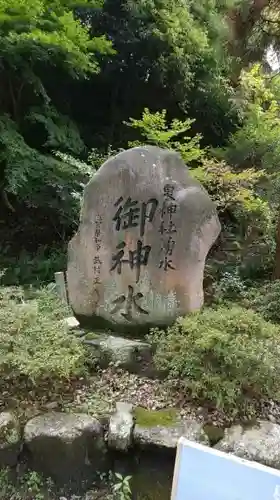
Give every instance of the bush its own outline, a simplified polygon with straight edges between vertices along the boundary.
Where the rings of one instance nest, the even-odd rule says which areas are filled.
[[[234,300],[235,302],[239,300],[243,295],[246,289],[246,285],[242,280],[236,268],[231,271],[225,271],[221,276],[219,280],[214,282],[212,286],[213,291],[213,295],[212,300],[218,303],[221,303],[226,301],[230,301]]]
[[[280,281],[276,279],[276,281],[268,283],[262,286],[255,289],[251,289],[246,296],[245,301],[245,305],[253,309],[263,316],[264,319],[275,323],[280,323]]]
[[[66,267],[66,248],[50,247],[41,245],[38,249],[36,253],[30,253],[24,250],[21,251],[16,257],[10,254],[9,253],[9,248],[2,252],[0,260],[0,269],[1,273],[0,278],[0,283],[5,286],[18,285],[26,285],[41,286],[54,280],[54,273],[64,270]]]
[[[216,309],[206,309],[199,314],[193,314],[177,321],[167,332],[156,329],[151,332],[149,338],[155,346],[155,365],[162,370],[167,370],[172,378],[180,379],[189,396],[215,405],[233,415],[247,411],[252,411],[256,409],[257,399],[264,398],[276,398],[279,394],[280,380],[279,349],[279,329],[274,325],[266,321],[259,315],[251,310],[247,310],[237,306],[230,308],[220,307]]]
[[[68,378],[83,373],[84,369],[85,353],[84,349],[77,339],[68,333],[61,320],[65,317],[67,312],[61,302],[51,291],[44,289],[39,292],[29,292],[29,299],[20,288],[0,288],[0,322],[1,326],[0,335],[0,372],[2,377],[15,378],[24,376],[35,382],[43,379],[56,378]]]

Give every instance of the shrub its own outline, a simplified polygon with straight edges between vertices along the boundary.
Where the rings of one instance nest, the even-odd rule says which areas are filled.
[[[245,283],[242,280],[239,274],[237,269],[233,269],[232,271],[225,271],[221,276],[221,278],[213,283],[213,295],[212,300],[218,302],[224,302],[228,300],[233,300],[238,301],[243,295],[246,289]]]
[[[34,382],[45,378],[67,378],[81,374],[84,370],[84,362],[85,352],[83,347],[75,337],[69,334],[61,321],[66,314],[65,308],[60,301],[51,291],[44,289],[39,292],[31,292],[28,300],[23,291],[18,288],[0,288],[0,322],[1,326],[0,335],[0,375],[14,378],[22,376],[26,376]]]
[[[157,368],[168,371],[172,378],[180,379],[187,393],[190,397],[211,403],[231,414],[235,414],[256,409],[256,398],[275,398],[279,395],[280,377],[279,354],[279,329],[274,325],[266,321],[259,315],[251,310],[247,310],[237,306],[230,308],[222,307],[215,309],[206,309],[199,314],[193,314],[179,320],[165,332],[158,329],[152,331],[149,338],[155,346],[155,363]]]
[[[245,300],[245,304],[250,307],[263,316],[264,319],[276,323],[280,323],[280,280],[275,280],[277,281],[267,283],[259,288],[253,289],[247,294]]]
[[[66,249],[62,247],[47,247],[42,245],[38,247],[37,252],[33,254],[23,250],[15,256],[9,253],[9,247],[3,250],[0,261],[0,266],[2,269],[0,280],[1,284],[6,286],[17,285],[26,285],[41,286],[54,280],[54,273],[62,270],[66,268]]]
[[[190,133],[190,136],[186,135],[191,129],[192,125],[195,120],[187,119],[183,121],[174,118],[171,123],[168,123],[167,115],[167,111],[164,110],[153,113],[149,109],[145,108],[140,120],[130,118],[128,122],[124,122],[127,126],[140,131],[141,141],[134,141],[129,143],[128,146],[131,147],[138,146],[143,144],[150,144],[178,152],[182,157],[186,164],[199,161],[204,157],[205,152],[200,145],[201,136],[197,134],[194,135]]]

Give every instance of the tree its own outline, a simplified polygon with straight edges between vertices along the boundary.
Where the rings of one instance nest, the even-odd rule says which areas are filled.
[[[243,71],[241,76],[239,102],[243,125],[231,138],[228,146],[225,151],[225,157],[229,163],[239,169],[252,168],[258,171],[262,170],[267,175],[260,192],[263,197],[269,200],[272,213],[278,212],[278,221],[276,239],[276,253],[274,271],[274,277],[280,279],[280,211],[279,207],[280,179],[279,165],[280,161],[280,117],[279,112],[280,84],[280,76],[266,75],[259,63],[247,71]]]
[[[268,49],[271,48],[275,53],[279,55],[280,45],[280,8],[278,0],[253,0],[249,2],[247,0],[243,0],[235,8],[231,9],[228,15],[228,21],[231,32],[230,51],[235,57],[238,63],[235,69],[236,82],[242,68],[248,67],[250,63],[261,62],[266,66],[264,59]]]
[[[114,56],[104,57],[100,60],[101,72],[98,76],[92,76],[88,82],[82,82],[76,89],[76,107],[74,115],[78,123],[83,123],[87,144],[91,147],[97,143],[106,148],[108,142],[115,147],[124,147],[128,140],[133,140],[132,131],[125,128],[122,124],[131,116],[140,118],[144,108],[148,108],[154,112],[166,109],[168,117],[184,120],[186,115],[197,120],[194,124],[194,133],[202,133],[205,143],[216,145],[225,140],[229,134],[235,129],[237,118],[230,101],[231,89],[228,77],[230,63],[227,52],[228,31],[225,16],[229,5],[235,4],[237,0],[204,0],[200,2],[179,0],[106,0],[103,9],[90,15],[92,33],[107,33],[117,52]],[[84,19],[90,19],[85,11],[82,15]]]
[[[75,11],[76,4],[70,0],[0,0],[0,160],[1,164],[0,177],[0,186],[3,198],[8,208],[13,209],[12,203],[8,201],[9,195],[13,195],[30,206],[42,206],[47,205],[58,208],[63,214],[63,208],[73,199],[72,192],[80,189],[80,184],[85,177],[85,168],[71,167],[60,159],[52,154],[53,149],[74,154],[80,153],[84,147],[78,129],[68,116],[63,115],[53,101],[53,93],[48,90],[49,73],[58,86],[65,75],[74,80],[84,78],[88,75],[100,71],[96,54],[113,53],[111,44],[104,36],[92,37],[89,33],[89,29],[76,18]],[[97,6],[99,1],[84,0],[84,4]]]

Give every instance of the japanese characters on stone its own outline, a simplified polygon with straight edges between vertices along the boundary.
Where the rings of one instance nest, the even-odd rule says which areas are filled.
[[[100,285],[101,283],[100,277],[102,262],[99,254],[101,247],[101,229],[102,217],[98,215],[97,215],[95,219],[95,228],[94,237],[95,245],[97,253],[94,257],[93,261],[94,271],[94,285]]]
[[[142,239],[145,233],[146,222],[152,222],[154,218],[158,204],[157,200],[153,198],[146,203],[145,202],[140,204],[137,200],[133,200],[129,197],[124,203],[123,197],[120,197],[114,205],[118,208],[113,218],[116,231],[138,227],[139,227],[139,237],[135,249],[126,251],[126,244],[123,240],[116,248],[116,252],[112,257],[112,266],[110,271],[117,270],[118,274],[121,274],[123,265],[129,265],[132,270],[135,269],[136,273],[136,283],[138,283],[140,276],[141,266],[147,266],[151,249],[151,245],[144,245]]]
[[[176,243],[175,239],[177,231],[176,226],[173,220],[173,216],[177,211],[177,204],[174,195],[175,186],[171,184],[166,184],[164,187],[164,196],[163,203],[161,209],[161,221],[160,225],[161,245],[161,256],[160,260],[159,267],[165,271],[170,269],[175,270],[172,260],[172,256],[174,248]]]
[[[134,250],[126,250],[126,245],[125,241],[121,241],[116,247],[116,251],[112,256],[112,263],[110,271],[115,271],[120,275],[124,265],[128,265],[131,270],[135,270],[135,282],[138,283],[141,275],[141,268],[147,266],[152,248],[150,245],[144,245],[142,239],[145,234],[146,222],[152,223],[154,219],[158,205],[158,200],[154,197],[142,203],[129,197],[125,200],[122,196],[114,204],[117,210],[113,218],[116,231],[139,227],[139,237]],[[162,240],[161,252],[159,266],[166,271],[169,269],[174,270],[175,268],[172,263],[172,255],[175,244],[175,238],[176,229],[173,219],[173,215],[177,210],[177,205],[174,196],[174,186],[167,183],[164,187],[164,200],[161,210],[160,229],[159,229]],[[113,301],[113,306],[111,314],[121,311],[122,316],[128,320],[132,319],[133,309],[139,313],[148,314],[146,310],[141,307],[141,300],[144,295],[140,292],[134,293],[134,287],[129,284],[127,295],[123,294]]]
[[[118,274],[122,274],[122,265],[128,265],[132,271],[135,269],[135,280],[136,284],[139,282],[142,266],[147,266],[148,264],[150,253],[152,249],[150,245],[144,245],[142,239],[145,233],[146,222],[152,222],[155,216],[158,204],[158,199],[152,198],[146,202],[140,203],[136,200],[132,200],[129,196],[125,201],[121,196],[114,205],[117,209],[113,219],[116,231],[139,227],[139,238],[136,244],[136,248],[132,250],[126,250],[126,245],[125,241],[120,242],[116,247],[116,253],[112,255],[112,265],[110,271],[116,270]],[[129,284],[127,294],[119,297],[113,301],[113,308],[110,314],[114,314],[122,309],[121,315],[128,320],[132,319],[133,310],[143,314],[149,314],[146,310],[141,307],[140,302],[143,297],[141,292],[134,293],[134,287]]]

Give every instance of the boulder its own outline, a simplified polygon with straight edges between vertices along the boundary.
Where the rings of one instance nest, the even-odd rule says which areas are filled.
[[[215,447],[217,449],[224,452],[231,453],[239,457],[264,464],[273,468],[280,469],[280,426],[274,423],[267,421],[261,421],[257,424],[250,428],[244,428],[239,425],[226,429],[224,437]]]
[[[68,481],[82,477],[92,470],[101,470],[104,464],[106,449],[103,437],[103,428],[97,419],[85,414],[70,414],[54,412],[35,417],[26,424],[24,431],[24,441],[31,455],[32,467],[59,482]]]
[[[134,424],[133,411],[132,404],[127,403],[123,402],[116,402],[116,409],[115,413],[111,417],[109,422],[108,439],[108,447],[120,451],[128,451],[132,444],[132,436]]]
[[[11,467],[16,465],[18,460],[22,445],[21,440],[21,434],[20,427],[19,423],[13,414],[7,411],[0,413],[0,467]]]
[[[96,328],[106,328],[127,332],[147,330],[150,326],[171,324],[177,317],[199,309],[203,303],[203,279],[205,260],[209,250],[219,234],[220,226],[215,206],[202,186],[192,178],[181,157],[177,153],[151,146],[133,148],[107,160],[93,177],[85,189],[79,229],[69,244],[67,276],[69,303],[81,324],[91,323]]]
[[[204,444],[209,446],[209,440],[203,429],[203,424],[195,421],[196,420],[187,420],[175,423],[173,425],[163,426],[146,427],[138,424],[135,425],[134,434],[133,436],[135,444],[142,448],[161,448],[173,450],[176,450],[179,438],[182,436],[189,440]]]

